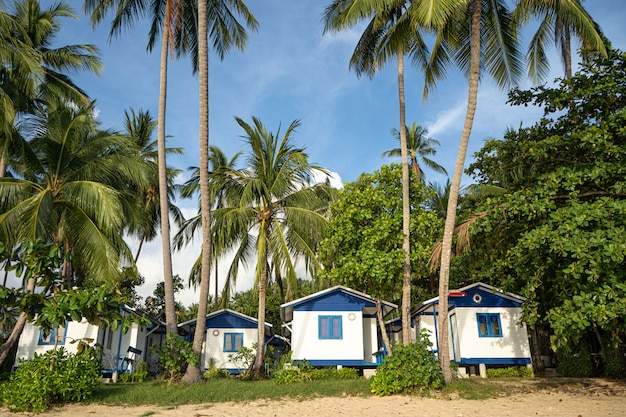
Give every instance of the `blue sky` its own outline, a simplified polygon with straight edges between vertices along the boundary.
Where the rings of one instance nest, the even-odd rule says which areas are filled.
[[[222,62],[212,53],[209,68],[210,144],[218,146],[229,156],[242,149],[241,129],[233,119],[236,115],[249,122],[252,116],[259,117],[270,131],[276,131],[282,124],[282,131],[296,118],[302,123],[294,137],[297,144],[306,147],[311,160],[333,172],[338,183],[355,180],[361,172],[372,172],[384,163],[381,153],[398,145],[389,132],[399,125],[396,66],[392,63],[373,79],[357,77],[348,67],[349,58],[360,34],[359,28],[339,34],[323,34],[321,15],[328,2],[264,0],[246,2],[260,24],[259,32],[249,34],[249,41],[244,54],[234,49]],[[72,77],[95,100],[103,128],[122,129],[124,111],[130,108],[149,110],[157,118],[159,63],[158,48],[152,55],[146,52],[148,25],[144,22],[108,42],[108,20],[93,30],[80,8],[82,1],[71,1],[79,20],[65,20],[56,44],[92,43],[100,48],[105,68],[101,75],[76,74]],[[465,113],[467,90],[465,79],[453,69],[425,104],[422,99],[422,78],[417,71],[406,66],[407,125],[415,122],[428,128],[430,135],[442,143],[435,159],[452,174]],[[183,169],[198,165],[198,79],[192,75],[190,61],[184,58],[169,62],[166,133],[170,136],[167,145],[185,148],[185,155],[168,158],[168,165]],[[506,105],[506,94],[486,78],[480,84],[478,106],[466,166],[487,137],[500,138],[507,127],[531,124],[540,117],[542,111],[532,108],[516,108]],[[623,30],[626,13],[622,0],[584,2],[587,8],[616,48],[626,50],[626,37]],[[147,282],[138,292],[143,296],[149,295],[162,277],[159,239],[143,249],[138,265]],[[190,266],[199,252],[196,244],[180,253],[173,253],[174,271],[186,280]],[[554,57],[549,81],[562,74],[562,64]],[[238,279],[237,290],[246,290],[252,285],[248,273]],[[188,216],[195,213],[196,201],[179,201]],[[184,303],[198,302],[192,292],[186,289],[179,298]],[[426,171],[426,180],[444,183],[446,177]]]

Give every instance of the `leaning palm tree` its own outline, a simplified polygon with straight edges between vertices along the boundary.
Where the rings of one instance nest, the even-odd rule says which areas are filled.
[[[418,182],[424,181],[424,172],[419,162],[420,158],[424,164],[434,171],[440,173],[447,175],[445,168],[427,156],[436,154],[436,147],[440,146],[440,142],[435,139],[428,137],[428,130],[418,125],[414,122],[410,128],[406,126],[406,136],[407,150],[410,155],[410,164],[413,172],[416,176]],[[396,157],[401,156],[401,150],[399,147],[383,152],[382,157]],[[401,142],[401,134],[395,127],[391,132],[395,139]]]
[[[176,313],[172,267],[169,218],[167,214],[169,210],[168,199],[165,120],[166,110],[167,80],[167,69],[169,50],[185,53],[189,51],[195,43],[197,33],[187,29],[195,27],[195,1],[189,0],[85,0],[84,7],[85,11],[91,14],[91,20],[94,25],[100,23],[112,8],[116,11],[111,25],[110,38],[117,36],[125,29],[133,25],[135,21],[147,13],[151,19],[151,26],[149,34],[148,47],[149,52],[156,46],[160,34],[161,38],[159,90],[159,100],[157,120],[157,142],[158,162],[160,225],[162,249],[163,275],[165,288],[166,314],[166,328],[168,333],[177,334]]]
[[[353,26],[363,20],[369,21],[353,53],[349,66],[356,71],[358,76],[365,73],[372,77],[385,64],[393,58],[397,61],[400,139],[400,150],[402,161],[403,224],[402,231],[404,236],[402,248],[405,252],[403,271],[402,319],[403,330],[402,335],[403,343],[408,344],[410,340],[410,318],[409,314],[411,298],[410,255],[410,218],[408,154],[407,150],[404,79],[404,60],[406,53],[411,55],[415,63],[426,64],[427,49],[421,34],[421,28],[415,25],[411,15],[411,4],[405,0],[333,0],[325,10],[323,19],[325,23],[324,31],[339,31]]]
[[[73,71],[88,71],[98,74],[102,66],[98,50],[95,46],[86,44],[61,46],[57,48],[52,47],[54,39],[61,29],[60,19],[65,18],[77,18],[68,4],[62,1],[54,3],[46,9],[42,9],[38,0],[16,0],[14,4],[14,14],[5,16],[0,21],[3,27],[0,31],[3,45],[0,55],[2,62],[0,84],[0,99],[4,109],[0,117],[2,125],[0,156],[0,177],[4,176],[11,149],[20,151],[23,141],[15,127],[16,119],[21,113],[32,112],[35,106],[50,97],[57,96],[87,105],[89,101],[86,93],[73,82],[67,73]]]
[[[439,288],[438,340],[439,358],[446,383],[451,381],[450,357],[448,335],[448,301],[451,252],[462,173],[477,104],[478,86],[481,68],[487,69],[500,87],[507,87],[516,82],[522,74],[522,66],[510,14],[503,0],[468,0],[450,16],[446,25],[438,32],[426,70],[425,96],[437,79],[443,78],[453,58],[468,75],[469,85],[467,109],[463,128],[448,201],[441,254]]]
[[[549,72],[549,62],[546,57],[545,51],[547,42],[554,41],[560,53],[566,78],[572,78],[571,39],[573,35],[580,40],[582,45],[581,52],[584,59],[588,58],[590,53],[598,52],[606,57],[606,50],[601,31],[599,27],[582,5],[582,0],[519,0],[513,15],[514,20],[521,25],[527,24],[534,18],[539,20],[538,28],[529,45],[528,52],[529,75],[534,82],[541,82]]]
[[[242,127],[245,133],[243,137],[249,148],[248,167],[240,170],[233,170],[225,173],[229,180],[228,188],[236,204],[213,211],[213,220],[218,240],[224,249],[233,248],[235,255],[229,274],[236,277],[239,265],[247,265],[255,257],[255,278],[259,297],[257,350],[252,373],[262,375],[265,349],[264,331],[265,319],[265,296],[270,264],[274,271],[285,277],[288,286],[295,288],[297,281],[295,266],[296,260],[302,258],[310,274],[314,275],[320,266],[316,258],[316,249],[327,224],[326,212],[333,194],[332,189],[326,184],[311,185],[313,171],[327,172],[322,168],[310,163],[304,149],[295,147],[291,142],[293,133],[299,125],[299,121],[292,122],[281,138],[280,130],[275,134],[267,130],[260,120],[253,116],[252,125],[237,117],[236,122]]]

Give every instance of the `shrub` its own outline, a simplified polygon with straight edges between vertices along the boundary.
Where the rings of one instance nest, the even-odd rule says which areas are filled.
[[[562,375],[568,377],[588,377],[592,376],[593,370],[593,365],[588,347],[583,343],[577,344],[579,345],[559,349],[557,353],[557,371]]]
[[[430,350],[431,345],[426,334],[421,332],[416,342],[408,345],[395,345],[393,351],[393,356],[386,356],[374,375],[371,379],[371,391],[379,396],[401,393],[405,393],[434,388],[439,390],[444,384],[444,378],[439,364],[436,357]]]
[[[221,378],[229,378],[231,373],[226,370],[219,368],[215,364],[215,362],[212,358],[209,364],[209,368],[204,372],[202,376],[204,380],[214,379]]]
[[[138,382],[143,382],[147,380],[149,373],[148,364],[144,361],[137,361],[132,371],[133,372],[125,372],[119,375],[119,382],[131,382],[129,383]]]
[[[492,377],[532,377],[533,373],[532,369],[524,366],[512,366],[514,367],[492,368],[487,368],[487,376],[491,378]]]
[[[304,371],[298,367],[294,367],[292,368],[286,368],[274,371],[274,375],[273,380],[276,384],[286,384],[302,382],[310,381],[311,377],[310,372]]]
[[[11,412],[29,412],[39,413],[48,409],[51,405],[72,402],[78,402],[88,399],[99,384],[99,380],[101,376],[101,350],[90,347],[80,354],[75,355],[67,352],[62,348],[42,354],[36,354],[32,360],[27,361],[21,360],[16,371],[12,374],[8,382],[4,384],[4,391],[3,398]]]
[[[619,349],[615,347],[608,346],[604,349],[603,364],[603,376],[609,378],[624,378],[626,369],[625,365],[624,358]]]
[[[254,345],[254,350],[248,347],[244,346],[239,349],[236,354],[229,354],[228,357],[230,362],[231,362],[239,369],[241,378],[247,378],[249,375],[250,366],[251,366],[255,358],[256,343]]]
[[[192,343],[185,340],[171,333],[167,333],[164,346],[152,346],[153,351],[155,352],[158,360],[159,367],[163,370],[164,376],[170,382],[176,382],[182,378],[187,366],[196,366],[199,360],[198,356],[193,351]]]

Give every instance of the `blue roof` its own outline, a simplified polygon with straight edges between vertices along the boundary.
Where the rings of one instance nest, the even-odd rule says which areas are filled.
[[[478,282],[455,290],[450,290],[449,303],[449,308],[462,307],[521,307],[525,300],[523,297],[512,293],[505,292],[482,282]],[[421,303],[413,310],[412,315],[417,314],[434,304],[438,304],[439,298],[436,297]]]
[[[229,309],[224,309],[211,313],[206,316],[206,328],[252,328],[256,329],[258,326],[258,321],[257,319]],[[179,327],[195,326],[197,319],[193,319],[183,323],[179,324]],[[265,323],[266,330],[272,327],[270,323]]]
[[[376,301],[368,295],[342,286],[336,286],[281,305],[281,318],[286,322],[290,322],[293,318],[293,311],[361,311],[366,314],[373,315],[376,311]],[[396,305],[382,300],[383,317],[398,307]]]

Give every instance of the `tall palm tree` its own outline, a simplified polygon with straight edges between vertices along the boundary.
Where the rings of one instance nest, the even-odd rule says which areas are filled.
[[[209,145],[208,116],[209,112],[208,91],[208,26],[211,26],[211,34],[214,47],[222,60],[232,46],[236,46],[242,51],[248,39],[245,29],[236,19],[234,12],[243,18],[249,28],[256,30],[258,23],[242,0],[214,0],[210,1],[198,0],[197,29],[199,87],[199,117],[200,183],[203,248],[201,252],[202,262],[197,324],[193,342],[193,351],[200,356],[205,338],[205,317],[207,313],[210,278],[211,248],[211,222],[210,218],[211,204],[211,198],[209,194]],[[201,378],[200,362],[196,367],[189,366],[183,379],[189,383],[199,382]]]
[[[76,85],[66,73],[75,70],[88,71],[98,74],[102,67],[98,50],[95,46],[86,44],[80,45],[69,45],[56,48],[52,46],[55,37],[61,29],[61,18],[77,18],[68,4],[62,1],[55,3],[43,11],[38,0],[18,0],[14,2],[15,15],[7,15],[2,19],[3,27],[0,31],[3,39],[1,75],[0,80],[1,90],[0,97],[4,108],[2,119],[2,144],[0,150],[0,177],[4,176],[10,154],[6,153],[13,147],[20,149],[22,141],[18,131],[14,129],[16,121],[15,117],[22,113],[32,111],[36,104],[52,96],[60,96],[72,101],[88,104],[88,98],[85,92]]]
[[[124,127],[124,134],[135,146],[136,157],[147,163],[150,168],[150,176],[151,180],[146,187],[141,187],[137,184],[132,184],[128,191],[127,201],[137,202],[131,208],[132,212],[128,217],[131,221],[127,222],[126,229],[128,233],[139,238],[139,245],[134,258],[136,264],[141,252],[143,244],[147,241],[151,241],[157,237],[160,218],[159,192],[157,160],[158,160],[157,143],[151,138],[157,124],[150,112],[141,110],[137,114],[133,108],[125,112]],[[178,225],[182,225],[184,221],[182,213],[178,207],[172,203],[174,196],[174,179],[182,170],[168,168],[167,174],[168,180],[169,214]],[[167,147],[166,153],[172,153],[183,154],[182,148]]]
[[[450,16],[445,26],[438,31],[426,72],[425,95],[436,80],[444,77],[452,59],[467,73],[469,84],[467,109],[449,196],[442,244],[439,285],[439,303],[438,326],[440,330],[438,335],[440,364],[443,370],[446,383],[451,381],[450,357],[448,335],[448,301],[451,252],[462,173],[477,104],[478,86],[481,68],[487,69],[499,86],[506,87],[516,82],[522,73],[522,66],[510,14],[503,0],[467,0]]]
[[[281,138],[280,130],[275,134],[267,130],[260,120],[253,116],[252,125],[237,117],[236,122],[242,127],[245,133],[244,139],[249,147],[248,168],[227,172],[230,179],[229,191],[238,198],[235,205],[215,210],[213,216],[217,236],[224,245],[224,250],[231,246],[236,252],[229,274],[236,276],[240,264],[247,265],[255,255],[255,276],[259,297],[257,352],[252,372],[257,375],[262,375],[265,349],[264,331],[265,317],[265,300],[270,264],[275,272],[285,277],[288,285],[294,288],[297,284],[295,261],[301,257],[313,277],[320,266],[316,258],[316,249],[327,224],[326,212],[333,194],[332,189],[326,184],[311,185],[312,173],[316,171],[327,172],[322,168],[310,163],[304,149],[295,147],[291,142],[293,134],[300,121],[292,121]]]
[[[571,45],[572,34],[581,41],[583,58],[587,58],[591,52],[598,52],[605,56],[607,54],[601,31],[599,27],[582,5],[582,0],[519,0],[513,15],[514,20],[521,25],[529,23],[533,17],[539,20],[539,25],[530,43],[527,54],[529,66],[529,75],[533,81],[538,82],[544,79],[549,70],[549,62],[546,57],[545,51],[547,42],[554,41],[560,53],[566,78],[572,78]]]
[[[159,101],[157,119],[157,139],[159,191],[160,223],[162,250],[163,274],[165,290],[166,312],[166,331],[177,335],[176,313],[172,267],[169,218],[167,214],[169,210],[168,199],[165,122],[167,90],[167,75],[168,53],[170,49],[182,53],[188,52],[197,40],[197,33],[187,28],[195,26],[195,5],[193,0],[85,0],[84,8],[87,13],[91,13],[91,20],[94,25],[102,21],[111,8],[115,10],[110,32],[110,38],[117,36],[125,29],[133,25],[137,19],[149,13],[151,21],[148,44],[148,50],[152,51],[157,42],[159,35],[161,35],[159,90]]]
[[[422,168],[419,163],[419,158],[427,166],[434,171],[440,173],[447,175],[445,168],[436,162],[426,156],[436,154],[436,147],[441,146],[438,140],[428,137],[428,130],[418,125],[414,122],[409,129],[408,125],[405,129],[406,133],[407,150],[410,155],[410,163],[412,170],[418,181],[424,181],[424,173]],[[401,156],[401,150],[399,147],[383,152],[382,157],[394,157]],[[401,142],[401,132],[394,128],[391,132],[395,139]]]
[[[409,314],[411,301],[410,252],[410,224],[409,173],[406,130],[404,71],[404,59],[407,52],[417,64],[426,64],[427,49],[422,37],[420,27],[413,24],[410,3],[405,0],[333,0],[325,10],[323,19],[325,23],[324,31],[339,31],[353,26],[364,19],[369,21],[353,53],[349,66],[356,71],[358,76],[364,73],[371,77],[394,56],[397,61],[400,139],[400,149],[402,161],[403,226],[402,231],[404,236],[402,248],[405,252],[405,259],[403,270],[402,323],[403,327],[402,338],[405,344],[410,343],[410,318]]]

